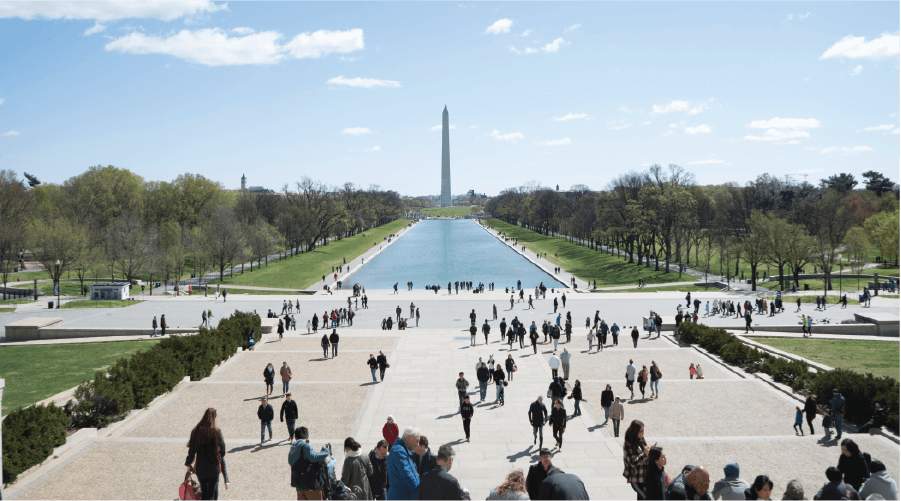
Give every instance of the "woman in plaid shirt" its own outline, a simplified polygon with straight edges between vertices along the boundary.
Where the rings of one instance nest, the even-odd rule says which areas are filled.
[[[639,420],[633,420],[626,432],[624,438],[623,456],[624,460],[624,469],[623,476],[625,477],[637,494],[637,499],[640,500],[646,499],[646,494],[645,483],[648,467],[648,454],[650,449],[647,444],[644,438],[644,423]]]

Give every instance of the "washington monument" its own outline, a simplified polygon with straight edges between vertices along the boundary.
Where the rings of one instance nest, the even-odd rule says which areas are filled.
[[[442,115],[442,160],[441,183],[440,206],[444,207],[448,206],[452,206],[451,193],[450,168],[449,139],[449,119],[446,105]]]

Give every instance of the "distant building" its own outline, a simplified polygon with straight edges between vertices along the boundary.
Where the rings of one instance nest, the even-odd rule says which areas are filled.
[[[242,191],[246,190],[246,177],[243,173],[241,179],[241,191]]]

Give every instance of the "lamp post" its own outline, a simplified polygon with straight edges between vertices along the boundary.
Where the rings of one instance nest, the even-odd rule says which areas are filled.
[[[55,278],[56,276],[55,284],[57,299],[57,303],[56,308],[59,309],[60,307],[60,289],[59,285],[60,269],[60,262],[58,259],[56,262],[56,269]]]

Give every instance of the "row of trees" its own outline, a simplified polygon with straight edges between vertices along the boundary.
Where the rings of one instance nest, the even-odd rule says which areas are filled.
[[[341,189],[305,177],[293,186],[285,185],[279,194],[226,190],[218,183],[197,174],[184,174],[171,182],[147,180],[123,168],[97,166],[60,184],[43,184],[31,175],[26,186],[13,171],[0,170],[0,279],[5,283],[18,264],[19,253],[28,249],[56,281],[65,273],[74,272],[84,286],[84,279],[114,276],[129,280],[141,277],[180,281],[188,272],[199,276],[217,269],[221,278],[227,268],[249,261],[253,272],[253,262],[262,263],[272,253],[284,251],[286,255],[313,250],[319,245],[326,245],[330,239],[340,239],[400,217],[404,208],[400,198],[394,191],[385,191],[376,186],[364,189],[347,182]]]
[[[862,262],[868,259],[873,243],[886,261],[898,262],[898,188],[878,172],[865,172],[867,190],[853,190],[857,182],[851,174],[841,174],[822,180],[819,186],[764,174],[742,186],[734,183],[715,186],[699,186],[691,173],[676,165],[653,165],[647,171],[624,174],[611,181],[603,191],[596,192],[581,184],[563,192],[533,183],[505,190],[488,202],[487,209],[494,217],[546,234],[561,234],[597,248],[602,246],[622,250],[628,263],[659,269],[662,261],[667,273],[671,263],[687,264],[701,270],[709,270],[712,259],[720,265],[719,274],[730,278],[738,275],[740,262],[745,261],[755,277],[761,264],[778,268],[781,282],[784,274],[793,274],[795,282],[804,267],[813,264],[825,271],[827,288],[831,287],[831,273],[841,258]]]

